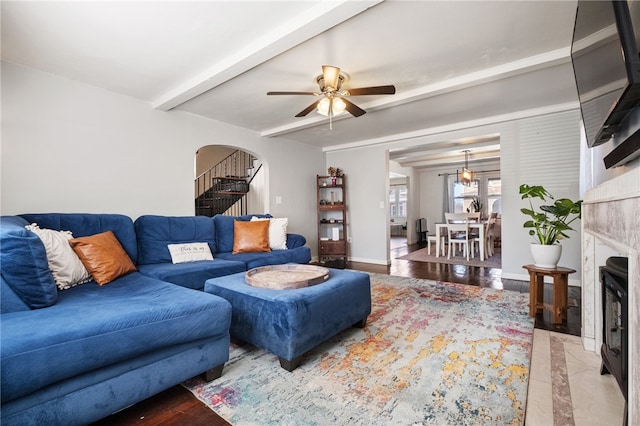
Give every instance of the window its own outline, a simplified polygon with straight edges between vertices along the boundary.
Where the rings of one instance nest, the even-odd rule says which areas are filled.
[[[474,181],[471,186],[467,186],[454,180],[453,187],[453,208],[451,212],[456,213],[465,213],[469,209],[474,197],[478,197],[478,180]]]
[[[406,218],[407,214],[407,189],[406,185],[395,185],[390,187],[389,195],[390,215],[391,219],[398,218]]]
[[[449,175],[449,182],[450,193],[449,198],[449,211],[453,213],[464,213],[468,211],[472,211],[471,204],[476,197],[481,200],[483,217],[488,217],[490,213],[496,212],[501,217],[501,179],[498,172],[489,174],[479,174],[476,180],[474,180],[470,186],[466,186],[458,182],[455,175]]]
[[[498,216],[501,216],[501,178],[489,178],[487,181],[487,199],[488,213],[498,213]]]

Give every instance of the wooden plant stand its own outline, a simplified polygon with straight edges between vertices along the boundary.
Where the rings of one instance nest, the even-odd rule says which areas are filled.
[[[552,312],[553,319],[553,323],[558,324],[567,320],[568,289],[568,275],[576,272],[575,270],[560,266],[553,269],[538,267],[534,265],[524,265],[523,267],[529,272],[530,280],[530,293],[529,316],[534,317],[538,311],[547,310]],[[544,276],[550,276],[553,280],[553,305],[544,304]]]

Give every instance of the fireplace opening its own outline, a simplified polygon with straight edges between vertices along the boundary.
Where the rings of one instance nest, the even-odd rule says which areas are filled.
[[[611,257],[606,260],[606,265],[600,267],[600,279],[602,284],[603,342],[601,348],[602,363],[601,368],[601,374],[611,374],[615,377],[625,399],[625,412],[624,416],[626,425],[628,400],[628,375],[627,371],[628,361],[628,257]]]

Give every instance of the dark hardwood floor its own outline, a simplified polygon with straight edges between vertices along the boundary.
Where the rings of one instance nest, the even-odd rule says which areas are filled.
[[[166,426],[197,425],[220,426],[230,424],[212,411],[180,385],[178,385],[98,422],[94,425],[161,425]],[[428,263],[395,259],[422,247],[418,244],[409,246],[399,246],[391,250],[392,264],[388,266],[354,262],[346,262],[346,268],[376,273],[457,283],[529,293],[529,283],[524,281],[506,280],[501,279],[501,269],[458,265]],[[549,311],[536,315],[535,327],[567,334],[580,335],[581,317],[580,299],[581,301],[580,288],[569,287],[569,299],[568,320],[562,324],[553,325]],[[551,286],[545,286],[545,302],[551,299]]]

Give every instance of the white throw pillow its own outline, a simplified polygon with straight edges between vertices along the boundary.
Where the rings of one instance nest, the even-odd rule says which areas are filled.
[[[209,245],[203,242],[198,243],[169,244],[168,248],[170,252],[173,264],[205,260],[213,260],[213,258]]]
[[[283,250],[287,249],[286,243],[287,237],[288,218],[260,218],[253,216],[250,221],[266,220],[270,220],[269,229],[269,245],[272,250]]]
[[[60,290],[64,290],[86,282],[90,281],[91,277],[74,251],[68,241],[74,237],[70,231],[58,231],[47,229],[40,229],[36,223],[24,227],[35,233],[40,238],[44,245],[46,252],[48,264],[57,286]]]

